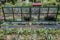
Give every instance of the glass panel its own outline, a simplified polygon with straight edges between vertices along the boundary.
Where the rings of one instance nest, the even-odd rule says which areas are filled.
[[[29,8],[22,8],[22,13],[29,13]]]
[[[22,14],[22,17],[29,17],[31,15],[29,14]]]
[[[49,13],[57,13],[57,8],[49,8]]]
[[[11,20],[12,22],[13,18],[13,14],[5,14],[6,20]]]
[[[60,15],[57,15],[57,19],[60,23]]]
[[[48,8],[40,8],[40,13],[48,13]]]
[[[26,18],[30,19],[30,14],[22,14],[22,21],[27,21],[24,19],[28,19]]]
[[[38,21],[38,14],[31,14],[32,20],[33,21]]]
[[[49,13],[48,16],[50,15],[51,16],[55,16],[56,18],[56,14]]]
[[[31,8],[31,13],[39,13],[39,9],[40,8],[35,7]]]
[[[51,13],[47,15],[49,16],[46,18],[48,21],[56,21],[56,14],[54,14]]]
[[[21,8],[13,8],[14,13],[21,13]]]
[[[40,20],[42,21],[46,19],[44,18],[48,15],[46,14],[40,14]]]
[[[4,8],[3,11],[4,9],[4,13],[12,13],[12,8]]]
[[[21,14],[14,14],[15,20],[17,21],[21,21]]]
[[[0,20],[4,19],[4,18],[3,14],[0,14]]]

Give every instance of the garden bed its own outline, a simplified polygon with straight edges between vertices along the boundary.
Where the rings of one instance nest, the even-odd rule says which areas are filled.
[[[53,40],[51,39],[56,40],[60,40],[60,35],[59,37],[60,33],[60,29],[49,29],[43,28],[37,29],[25,28],[20,28],[16,29],[12,28],[7,29],[9,30],[1,29],[0,32],[0,40],[19,40],[17,39],[22,40],[35,40],[33,39],[38,40]],[[5,37],[3,36],[6,35]],[[4,31],[1,31],[2,30]],[[2,34],[2,35],[1,36],[1,34]],[[2,37],[4,38],[1,38]]]

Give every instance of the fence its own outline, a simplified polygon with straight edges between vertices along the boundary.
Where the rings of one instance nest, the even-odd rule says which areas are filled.
[[[4,20],[8,22],[28,22],[24,20],[24,17],[30,17],[30,18],[32,22],[35,22],[36,23],[36,22],[41,22],[42,24],[43,22],[50,22],[49,20],[47,21],[47,20],[45,20],[46,15],[48,17],[50,15],[50,17],[53,16],[57,19],[54,21],[53,22],[60,22],[60,7],[4,7],[2,9],[3,10]],[[29,21],[28,21],[29,22]],[[52,21],[51,22],[52,22]]]

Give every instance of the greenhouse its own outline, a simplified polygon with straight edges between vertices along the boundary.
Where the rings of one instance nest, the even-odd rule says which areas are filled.
[[[59,20],[58,15],[60,15],[59,11],[60,11],[59,9],[60,7],[4,7],[2,8],[4,17],[4,21],[9,21],[7,22],[11,21],[14,22],[12,21],[17,22],[30,22],[28,21],[37,22],[46,22],[50,21],[51,23],[51,21],[55,22],[59,22],[60,18]],[[50,19],[49,20],[49,18],[50,18]],[[10,19],[11,19],[11,20],[10,21]]]
[[[60,40],[60,0],[1,0],[0,3],[0,40]]]

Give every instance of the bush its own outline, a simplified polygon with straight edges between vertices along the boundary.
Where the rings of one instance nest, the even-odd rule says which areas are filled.
[[[19,7],[22,6],[22,3],[17,3],[16,2],[15,7]]]
[[[32,2],[26,3],[25,1],[21,3],[17,3],[16,2],[15,7],[17,7],[24,6],[22,7],[28,6],[32,6]]]
[[[6,4],[2,7],[12,7],[12,4],[10,3],[4,3]]]

